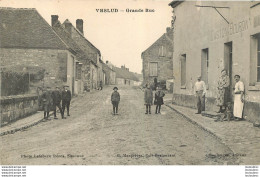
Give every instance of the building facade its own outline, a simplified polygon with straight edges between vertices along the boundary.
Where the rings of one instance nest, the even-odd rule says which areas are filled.
[[[76,27],[73,26],[71,22],[68,19],[64,21],[63,25],[66,30],[70,35],[71,37],[85,54],[87,58],[88,59],[83,61],[83,65],[84,87],[86,90],[97,89],[99,86],[100,80],[103,78],[102,73],[101,53],[100,52],[92,43],[85,38],[83,30],[83,20],[81,19],[77,19],[76,22]]]
[[[49,87],[61,86],[65,84],[70,86],[72,93],[74,93],[75,67],[76,56],[75,55],[75,51],[65,44],[53,30],[50,26],[35,9],[13,8],[0,8],[0,14],[1,18],[0,23],[0,34],[1,38],[0,53],[0,63],[1,67],[6,67],[23,66],[27,68],[41,67],[45,70],[44,75],[44,79],[36,86],[51,86]],[[32,88],[35,92],[37,87]],[[30,86],[35,83],[30,82]]]
[[[229,1],[223,2],[219,1],[174,1],[169,4],[173,9],[174,25],[174,35],[173,39],[174,43],[173,66],[174,78],[175,76],[173,99],[175,103],[184,106],[195,107],[194,84],[198,76],[201,75],[207,86],[207,93],[206,110],[216,110],[215,101],[217,93],[217,82],[222,70],[226,69],[230,78],[231,84],[229,92],[233,95],[234,81],[234,75],[238,74],[241,76],[241,80],[245,85],[245,99],[244,116],[250,121],[259,121],[260,113],[259,109],[260,105],[260,22],[260,6],[259,2],[233,2]]]
[[[173,78],[173,58],[172,60],[173,52],[173,29],[171,28],[167,28],[166,33],[165,33],[155,42],[147,49],[143,52],[142,53],[141,58],[142,56],[142,62],[143,70],[142,68],[143,76],[143,83],[146,84],[150,84],[156,82],[167,82],[165,81]]]

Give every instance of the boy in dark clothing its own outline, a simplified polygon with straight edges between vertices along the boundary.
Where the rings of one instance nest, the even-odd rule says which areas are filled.
[[[43,105],[44,115],[44,119],[48,119],[50,110],[53,103],[52,97],[51,94],[50,87],[47,87],[47,91],[45,88],[41,97]]]
[[[53,103],[54,113],[54,119],[58,119],[56,116],[56,107],[58,107],[60,111],[62,118],[63,120],[64,116],[63,112],[62,110],[60,102],[61,104],[61,95],[59,87],[56,87],[56,90],[52,92]]]
[[[117,92],[118,88],[116,87],[114,87],[113,91],[114,89],[114,91],[111,96],[111,101],[113,105],[113,112],[114,116],[116,114],[118,114],[118,105],[120,101],[120,94]]]
[[[159,88],[158,86],[157,89],[155,90],[157,90],[155,94],[155,99],[154,103],[156,106],[156,110],[155,114],[160,114],[161,105],[163,105],[164,104],[163,99],[163,98],[165,95],[161,90],[160,86]]]
[[[68,91],[69,86],[64,86],[63,88],[65,89],[63,90],[61,95],[62,99],[62,110],[64,115],[65,111],[65,108],[67,108],[67,116],[70,116],[69,111],[70,104],[71,98],[71,93],[69,89]]]

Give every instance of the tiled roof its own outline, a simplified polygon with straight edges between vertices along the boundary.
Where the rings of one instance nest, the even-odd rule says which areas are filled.
[[[61,24],[58,20],[57,23],[53,25],[53,29],[57,34],[69,47],[69,48],[73,50],[76,54],[77,59],[81,60],[85,60],[88,59],[88,58],[84,52],[85,51],[82,51],[75,41],[70,37],[70,35]]]
[[[113,69],[116,73],[116,78],[120,78],[127,79],[135,81],[139,81],[139,80],[135,75],[133,72],[130,72],[125,69],[119,68],[117,67],[113,67]]]
[[[35,9],[13,8],[0,8],[0,47],[5,48],[37,48],[60,49],[66,49],[67,47],[59,38],[55,32],[53,31],[51,27]]]
[[[72,25],[72,26],[79,34],[86,42],[88,45],[100,55],[101,55],[101,53],[99,49],[98,49],[87,39],[85,37],[77,28]],[[63,23],[63,25],[66,23],[71,23],[67,18]]]

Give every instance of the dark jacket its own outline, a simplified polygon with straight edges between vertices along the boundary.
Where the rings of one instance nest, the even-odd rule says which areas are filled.
[[[159,105],[160,105],[164,104],[163,99],[163,98],[165,95],[162,91],[158,91],[155,93],[155,97],[154,104]]]
[[[41,101],[43,105],[49,105],[49,106],[53,104],[53,101],[52,96],[50,91],[47,91],[43,92],[43,93],[41,97]]]
[[[61,93],[57,90],[56,90],[52,92],[53,103],[56,104],[60,104],[61,100]]]
[[[151,105],[153,102],[153,94],[152,89],[148,88],[146,88],[144,92],[144,100],[145,104],[147,104]]]
[[[66,90],[62,91],[61,97],[62,99],[62,101],[71,101],[71,91],[70,90],[64,91]]]
[[[111,96],[111,101],[113,102],[114,101],[119,102],[120,100],[120,94],[117,92],[113,92]]]

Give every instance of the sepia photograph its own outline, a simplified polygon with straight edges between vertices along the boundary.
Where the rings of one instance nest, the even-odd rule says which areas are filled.
[[[258,166],[260,162],[260,1],[202,1],[158,0],[25,0],[0,0],[0,7],[0,109],[1,113],[0,122],[0,165],[4,171],[4,166],[15,165],[75,165],[79,166],[100,165],[162,165],[181,166],[186,165],[209,166],[250,166],[255,167],[258,176]]]

